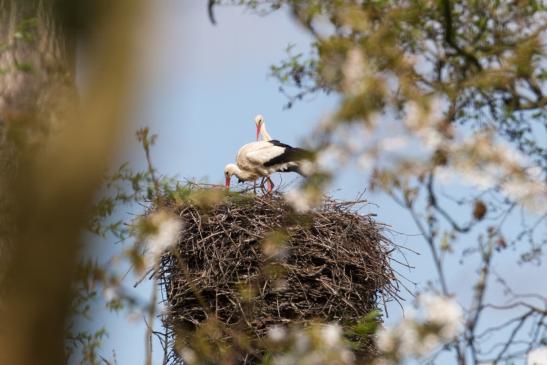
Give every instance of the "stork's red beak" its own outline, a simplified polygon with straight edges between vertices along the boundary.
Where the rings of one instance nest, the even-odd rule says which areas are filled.
[[[256,140],[258,141],[261,129],[261,125],[259,124],[257,124],[256,127]]]
[[[225,183],[226,191],[229,191],[230,183],[231,178],[228,175],[225,179]]]

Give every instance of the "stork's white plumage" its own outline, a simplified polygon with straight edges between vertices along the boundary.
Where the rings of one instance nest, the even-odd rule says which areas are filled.
[[[271,136],[269,134],[266,129],[265,122],[263,115],[259,114],[255,117],[256,133],[256,139],[258,142],[259,136],[259,135],[263,135],[262,136],[263,141],[268,141],[272,140]],[[266,182],[268,191],[274,190],[273,189],[274,184],[273,182],[269,176],[265,176],[262,181],[261,185],[264,184],[264,179]]]
[[[271,141],[272,139],[268,132],[267,133],[264,117],[260,114],[259,114],[255,117],[256,133],[256,140],[258,141],[260,133],[261,135],[262,133],[263,141]]]
[[[309,152],[299,148],[295,148],[275,140],[261,141],[248,143],[239,149],[236,159],[236,164],[228,164],[225,168],[226,188],[229,188],[231,176],[235,175],[240,181],[253,181],[261,177],[266,177],[272,173],[277,172],[296,172],[304,176],[301,170],[301,162],[309,157]],[[273,183],[268,189],[270,192],[273,187]]]

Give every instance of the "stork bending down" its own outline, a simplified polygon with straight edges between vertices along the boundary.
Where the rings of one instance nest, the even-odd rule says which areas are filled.
[[[266,177],[272,173],[277,172],[296,172],[304,176],[305,175],[301,168],[303,162],[309,158],[309,152],[300,148],[295,148],[275,140],[248,143],[239,149],[236,159],[236,164],[228,164],[225,168],[226,188],[229,189],[231,176],[235,175],[240,182],[245,181],[253,181],[261,177]],[[272,191],[274,186],[271,180],[268,188],[268,192]]]

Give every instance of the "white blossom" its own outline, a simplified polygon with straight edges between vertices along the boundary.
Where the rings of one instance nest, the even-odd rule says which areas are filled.
[[[343,85],[345,92],[352,96],[356,96],[363,92],[364,88],[364,79],[366,75],[366,65],[361,49],[356,47],[349,50],[347,53],[346,59],[342,69],[344,77]]]
[[[535,349],[531,351],[527,354],[527,365],[547,365],[547,347],[543,346],[545,347],[540,347]]]
[[[300,164],[300,169],[302,173],[306,176],[310,176],[317,172],[318,167],[317,163],[305,160],[302,160]]]
[[[185,364],[194,364],[198,361],[195,351],[188,347],[185,347],[180,350],[179,350],[181,358],[182,358]]]
[[[422,356],[429,354],[431,352],[441,344],[441,338],[435,334],[430,333],[426,335],[421,339],[421,346],[418,348],[422,351],[418,354]]]
[[[363,170],[370,170],[374,166],[374,162],[375,162],[370,153],[366,152],[367,153],[364,153],[358,158],[357,163],[358,167]]]
[[[342,331],[341,327],[337,324],[328,324],[321,329],[321,335],[324,343],[328,346],[334,346],[340,342],[341,341]]]
[[[396,136],[392,137],[388,137],[384,138],[379,142],[378,147],[381,151],[387,151],[387,152],[400,150],[408,146],[409,144],[409,140],[407,137],[401,136]]]
[[[310,345],[311,343],[309,335],[303,331],[299,331],[299,333],[293,335],[294,346],[293,351],[297,354],[303,354],[310,351]]]
[[[379,330],[377,334],[376,342],[378,349],[387,354],[395,354],[395,357],[403,358],[414,357],[418,358],[429,354],[442,344],[450,341],[459,333],[463,320],[463,313],[459,305],[449,298],[428,294],[418,296],[417,305],[421,310],[422,316],[418,315],[411,309],[407,311],[408,315],[399,323],[393,327],[386,327]]]
[[[275,325],[268,328],[268,333],[267,331],[268,337],[269,339],[275,342],[277,342],[281,341],[285,338],[287,334],[285,328],[281,326]]]
[[[547,204],[547,185],[538,178],[534,176],[529,175],[525,178],[511,178],[501,184],[502,192],[510,198],[523,204],[527,208],[533,211],[541,212]]]
[[[301,213],[305,213],[311,210],[314,205],[315,201],[315,196],[307,189],[297,189],[289,191],[285,194],[284,198],[297,212]]]
[[[441,328],[440,334],[442,339],[449,340],[456,336],[460,329],[463,323],[463,312],[460,306],[453,300],[446,297],[429,294],[422,294],[419,298],[419,302],[424,308],[426,315],[426,321],[440,326]]]
[[[451,141],[444,146],[451,157],[450,164],[439,168],[437,175],[442,183],[448,183],[456,181],[485,190],[499,187],[501,193],[512,200],[521,204],[526,208],[533,211],[540,211],[547,203],[547,186],[543,181],[541,168],[536,167],[526,168],[528,161],[523,154],[504,143],[496,141],[491,134],[486,132],[474,136],[463,143],[456,141]]]
[[[284,337],[290,339],[288,348],[277,354],[273,354],[271,364],[274,365],[322,365],[326,364],[333,365],[352,365],[355,359],[353,354],[348,345],[344,340],[342,333],[342,328],[336,324],[329,324],[325,325],[317,325],[302,329],[294,329]]]
[[[379,350],[386,353],[391,353],[395,351],[397,344],[397,337],[395,336],[395,332],[389,328],[385,327],[378,330],[376,337],[376,344]]]
[[[146,260],[148,266],[156,265],[164,252],[175,245],[179,241],[182,228],[182,224],[181,220],[171,214],[163,211],[159,211],[148,217],[151,224],[156,228],[154,233],[151,234],[146,237],[146,245],[147,249]]]
[[[413,101],[408,102],[405,106],[406,113],[406,117],[404,121],[405,125],[409,129],[420,138],[423,146],[427,150],[433,150],[437,148],[446,141],[445,139],[437,129],[439,123],[443,120],[441,102],[437,99],[433,99],[426,108]]]
[[[420,355],[424,352],[419,349],[419,334],[417,331],[416,323],[410,319],[405,319],[399,326],[395,328],[394,334],[398,337],[398,350],[403,356]]]
[[[392,360],[381,357],[375,358],[372,364],[375,365],[393,365],[393,361]]]
[[[112,286],[108,286],[104,288],[103,293],[104,298],[106,302],[111,302],[119,298],[118,292],[116,288]]]
[[[457,168],[455,172],[458,172],[465,182],[472,186],[477,187],[481,189],[488,189],[494,187],[496,183],[497,178],[492,172],[485,168],[481,169],[471,165],[471,164],[463,164],[459,165],[456,165]]]
[[[347,160],[347,153],[341,148],[333,144],[317,153],[316,162],[316,169],[325,170],[331,169],[337,166],[344,164]],[[304,172],[309,175],[306,170]]]

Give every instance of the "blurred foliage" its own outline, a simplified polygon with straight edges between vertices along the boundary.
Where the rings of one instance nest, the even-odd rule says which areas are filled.
[[[152,249],[150,239],[159,233],[162,224],[169,216],[149,215],[154,206],[160,206],[166,201],[178,203],[189,202],[205,209],[211,205],[226,199],[244,203],[253,198],[251,194],[234,191],[226,192],[223,186],[206,188],[191,181],[184,183],[176,178],[158,175],[152,160],[151,149],[157,141],[157,135],[151,134],[146,126],[138,130],[135,135],[143,150],[146,169],[142,170],[135,170],[127,163],[122,164],[117,170],[104,176],[103,180],[101,196],[96,202],[86,228],[101,240],[112,240],[121,247],[106,260],[91,260],[84,257],[79,265],[72,312],[72,319],[67,337],[67,352],[69,356],[83,364],[98,364],[106,360],[105,355],[101,355],[101,344],[108,332],[108,327],[102,328],[95,333],[81,328],[87,328],[86,322],[93,325],[97,319],[90,315],[90,311],[101,301],[110,311],[120,311],[144,313],[151,309],[155,318],[158,302],[140,299],[129,286],[126,277],[129,272],[139,277],[135,283],[135,287],[154,270],[147,258]],[[97,296],[98,292],[102,292],[102,296]],[[125,268],[129,264],[129,271]]]
[[[455,233],[468,233],[480,222],[522,205],[540,220],[530,224],[511,242],[516,243],[527,237],[531,242],[545,216],[547,168],[547,131],[545,39],[547,24],[547,9],[544,2],[532,0],[514,1],[447,0],[381,1],[218,1],[245,5],[260,13],[288,8],[298,22],[314,36],[313,51],[306,57],[291,45],[287,48],[288,58],[270,70],[279,81],[283,92],[290,88],[288,107],[306,95],[320,91],[337,93],[341,99],[336,110],[319,123],[313,136],[313,145],[318,149],[318,160],[329,157],[339,162],[356,161],[357,165],[371,172],[370,187],[387,192],[405,207],[422,210],[424,206],[446,221]],[[437,197],[437,188],[456,179],[471,187],[476,193],[471,199],[452,197],[459,206],[467,206],[474,221],[458,224],[443,206],[446,202]],[[307,181],[303,189],[310,198],[329,185],[328,173],[332,169],[327,167]],[[485,193],[497,198],[486,201]]]
[[[545,4],[540,1],[467,1],[461,2],[423,0],[419,1],[288,1],[252,1],[247,4],[253,8],[262,7],[275,9],[282,5],[289,6],[298,20],[316,36],[315,53],[307,57],[292,52],[293,46],[288,47],[289,58],[278,65],[272,67],[272,72],[282,84],[292,86],[299,91],[294,99],[301,99],[303,94],[319,90],[340,92],[344,97],[333,122],[360,122],[369,123],[372,115],[389,111],[403,113],[405,103],[412,101],[425,106],[433,97],[442,99],[446,123],[466,124],[475,130],[493,127],[504,138],[516,144],[520,150],[534,158],[535,163],[545,168],[545,148],[536,132],[546,124],[544,85],[547,74],[542,60],[545,50],[541,36],[546,27]]]
[[[436,279],[429,289],[447,296],[455,294],[445,273],[449,264],[474,256],[478,261],[471,303],[467,308],[466,325],[458,339],[444,349],[454,353],[459,364],[510,361],[523,357],[526,352],[519,350],[518,339],[526,343],[528,351],[542,344],[545,328],[542,320],[547,300],[542,293],[533,293],[537,301],[519,296],[516,290],[507,286],[498,269],[494,274],[490,265],[509,248],[515,250],[518,262],[541,265],[547,243],[545,228],[547,200],[547,79],[546,64],[547,8],[544,1],[530,0],[491,1],[483,0],[386,0],[314,1],[282,0],[265,1],[225,0],[216,3],[244,5],[260,14],[287,8],[298,23],[313,37],[311,53],[305,55],[292,45],[287,48],[287,58],[270,69],[288,99],[287,108],[319,92],[334,93],[340,100],[335,109],[318,122],[309,142],[317,151],[318,172],[291,197],[296,208],[307,209],[318,203],[317,197],[329,186],[330,176],[339,172],[342,165],[353,164],[369,173],[369,186],[374,191],[384,192],[409,213],[430,251]],[[512,319],[497,328],[504,339],[495,345],[480,333],[491,333],[492,329],[481,327],[497,311],[505,311]],[[491,304],[495,310],[484,304],[493,285],[501,285],[509,300],[520,301],[518,305]],[[521,306],[531,306],[533,311],[523,319],[517,313]],[[527,337],[525,331],[539,335]],[[393,356],[395,362],[405,359]]]
[[[148,259],[156,244],[164,245],[162,250],[170,250],[170,246],[160,242],[154,242],[155,237],[171,240],[173,235],[161,235],[163,224],[171,219],[171,213],[165,214],[156,207],[190,204],[201,210],[205,218],[214,205],[228,201],[243,206],[253,203],[255,196],[244,187],[241,191],[226,191],[224,187],[189,181],[182,183],[177,178],[158,175],[153,162],[151,150],[158,139],[145,128],[137,131],[137,138],[141,144],[146,162],[145,171],[133,170],[127,163],[120,166],[118,170],[105,177],[102,197],[98,199],[88,226],[89,231],[101,239],[114,240],[122,247],[106,261],[84,259],[80,265],[73,312],[76,319],[87,318],[92,324],[97,320],[88,314],[98,302],[103,302],[109,310],[135,312],[144,315],[149,311],[154,316],[147,318],[147,325],[151,326],[151,318],[159,315],[158,304],[154,294],[149,301],[137,298],[127,284],[126,275],[130,272],[137,276],[134,286],[138,285],[146,278],[152,278],[157,267]],[[317,318],[314,326],[305,329],[299,326],[272,328],[272,338],[259,340],[238,329],[238,325],[230,328],[212,316],[195,330],[184,332],[180,328],[174,337],[168,328],[163,328],[165,338],[162,342],[165,363],[175,359],[173,349],[190,364],[238,364],[242,352],[251,354],[265,364],[282,364],[287,361],[297,364],[308,360],[315,364],[322,364],[326,361],[333,364],[352,364],[354,356],[371,343],[371,337],[381,320],[381,312],[377,309],[355,323],[345,323],[343,327],[333,324],[321,324],[322,318]],[[261,275],[275,285],[284,286],[285,268],[282,264],[288,254],[286,242],[289,233],[282,229],[272,231],[263,238],[260,248],[265,257]],[[102,328],[95,332],[88,330],[73,331],[72,325],[67,337],[67,352],[73,359],[92,364],[109,361],[102,351],[101,342],[106,336],[108,328]],[[256,294],[255,282],[248,285],[241,283],[240,292],[243,304],[252,301]],[[306,214],[287,214],[293,224],[310,225]],[[275,331],[287,331],[287,336],[282,339],[275,338]],[[150,327],[151,334],[158,336],[160,330]],[[371,354],[368,350],[363,352],[368,358]],[[176,343],[169,342],[168,338],[174,338]]]
[[[132,78],[132,49],[134,22],[140,13],[141,1],[118,1],[109,4],[108,12],[99,20],[87,12],[86,19],[94,30],[86,39],[86,50],[93,61],[86,70],[87,78],[80,89],[86,98],[78,99],[74,73],[77,34],[68,31],[66,20],[75,16],[68,8],[64,8],[66,17],[60,20],[56,11],[57,0],[0,0],[0,233],[0,323],[0,362],[13,365],[30,363],[57,364],[66,362],[67,355],[65,341],[67,335],[82,346],[84,357],[90,361],[101,361],[92,355],[104,337],[104,331],[81,332],[76,323],[68,320],[71,299],[77,301],[72,307],[82,316],[89,313],[89,303],[95,300],[94,288],[72,288],[78,272],[76,261],[83,246],[82,229],[100,181],[100,177],[113,152],[121,125],[126,121],[128,80]],[[97,6],[99,2],[88,2],[90,9]],[[98,270],[88,270],[96,276]]]
[[[272,76],[277,79],[280,83],[279,89],[289,100],[285,106],[287,108],[291,108],[295,101],[304,99],[307,96],[321,90],[328,92],[327,87],[322,85],[315,77],[316,69],[316,61],[314,56],[306,57],[301,53],[294,53],[294,49],[295,45],[291,44],[286,49],[287,59],[276,65],[272,65],[270,71]],[[297,90],[295,94],[291,94],[291,90]]]
[[[530,249],[519,248],[521,262],[541,263],[547,241],[538,234],[545,220],[547,157],[545,141],[547,109],[545,55],[546,7],[543,1],[525,0],[493,1],[479,0],[349,0],[230,0],[210,2],[211,6],[226,3],[246,6],[263,15],[285,7],[313,38],[312,51],[305,55],[289,44],[286,58],[269,70],[280,83],[280,91],[288,96],[287,108],[319,92],[336,94],[340,101],[336,109],[319,123],[312,136],[319,168],[292,200],[304,211],[318,204],[339,166],[352,161],[370,173],[369,187],[386,193],[410,214],[430,250],[436,279],[430,290],[439,293],[445,300],[455,293],[446,279],[446,262],[462,250],[462,259],[474,254],[479,260],[470,305],[466,308],[464,326],[455,338],[439,335],[444,328],[433,321],[399,327],[402,333],[412,327],[415,337],[393,337],[391,343],[419,343],[401,356],[400,348],[385,346],[385,363],[405,362],[404,356],[421,356],[433,350],[453,352],[459,364],[511,361],[524,353],[514,347],[524,340],[528,351],[545,343],[545,298],[534,292],[534,299],[521,297],[506,286],[506,293],[515,304],[485,304],[485,292],[495,283],[505,283],[490,267],[497,254],[526,240]],[[158,305],[154,295],[146,303],[132,297],[115,262],[129,263],[134,273],[142,276],[135,285],[153,272],[146,259],[150,238],[163,229],[148,214],[153,204],[164,200],[190,201],[205,210],[226,198],[247,203],[251,195],[235,192],[227,194],[220,188],[201,189],[191,182],[181,183],[175,178],[161,176],[152,163],[151,148],[158,138],[145,127],[136,133],[145,153],[146,169],[137,172],[125,164],[105,180],[104,195],[97,203],[87,228],[102,237],[124,243],[121,254],[104,263],[82,263],[75,314],[85,314],[100,287],[110,309],[137,308],[154,319]],[[303,328],[271,328],[265,364],[347,364],[356,362],[352,352],[362,339],[378,331],[379,313],[373,312],[345,332],[332,323]],[[236,336],[236,343],[226,343],[225,328],[211,317],[187,343],[180,354],[191,364],[228,364],[236,361],[238,350],[253,351],[246,335]],[[81,348],[84,359],[95,364],[104,331],[70,334],[70,347]],[[283,253],[283,231],[268,236],[261,248],[273,258],[263,270],[273,278],[283,275],[274,259]],[[505,327],[481,328],[478,322],[498,309],[512,316],[515,309],[527,309],[527,314],[511,317]],[[518,210],[524,212],[520,231],[510,238],[505,229],[506,221]],[[496,330],[509,332],[497,351],[488,351],[488,334]],[[439,192],[441,187],[455,182],[472,187],[459,197]],[[24,40],[32,26],[32,21],[19,29],[19,37]],[[467,210],[466,219],[455,218],[453,210]],[[127,209],[135,210],[136,218],[118,213]],[[241,288],[241,296],[251,298],[250,288]],[[165,358],[169,358],[168,341],[164,341]],[[523,340],[521,328],[532,334]],[[326,159],[335,160],[334,166],[323,163]],[[20,71],[31,72],[23,63]],[[154,333],[149,323],[149,339]]]

